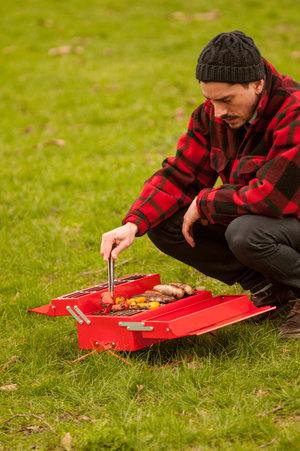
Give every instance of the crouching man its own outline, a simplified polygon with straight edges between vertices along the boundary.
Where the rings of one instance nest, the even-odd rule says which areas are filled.
[[[114,259],[138,237],[146,233],[156,246],[165,253],[193,267],[200,272],[230,285],[238,282],[244,290],[251,290],[251,297],[255,306],[276,305],[275,313],[290,312],[279,332],[286,338],[300,338],[300,86],[288,76],[279,74],[273,66],[262,57],[253,40],[241,31],[220,33],[208,43],[201,53],[196,68],[196,77],[206,100],[192,113],[187,131],[178,142],[176,155],[163,161],[162,167],[146,182],[140,195],[131,207],[121,226],[102,235],[101,252],[106,262],[111,253]],[[218,176],[222,182],[221,186],[214,187]]]

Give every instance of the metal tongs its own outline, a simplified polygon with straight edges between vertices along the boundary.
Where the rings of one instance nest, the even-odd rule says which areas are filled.
[[[108,290],[111,296],[111,297],[113,301],[114,291],[114,261],[110,255],[108,262]],[[102,314],[104,314],[109,313],[112,309],[112,303],[110,299],[106,303],[103,297],[101,301],[100,300],[100,305],[101,305],[103,309]],[[103,295],[105,294],[104,292]]]
[[[112,298],[114,297],[114,259],[110,256],[108,262],[108,288]]]

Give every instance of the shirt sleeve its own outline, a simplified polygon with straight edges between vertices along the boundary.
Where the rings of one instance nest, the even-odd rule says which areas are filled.
[[[162,168],[146,181],[143,189],[140,195],[131,207],[122,223],[132,222],[138,225],[139,230],[136,236],[141,236],[150,229],[169,217],[182,207],[188,206],[199,192],[201,190],[206,187],[213,186],[217,178],[217,174],[210,166],[209,121],[209,115],[204,104],[195,110],[190,119],[187,132],[178,141],[176,156],[165,159],[162,164]]]
[[[289,215],[300,216],[300,113],[298,109],[284,116],[275,128],[273,136],[273,145],[269,152],[264,164],[258,168],[254,178],[245,186],[225,184],[219,187],[211,189],[203,189],[197,197],[197,206],[201,219],[207,218],[211,223],[229,224],[236,217],[247,214],[256,214],[279,218]]]

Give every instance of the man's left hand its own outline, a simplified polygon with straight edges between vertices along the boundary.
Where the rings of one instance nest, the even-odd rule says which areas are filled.
[[[197,204],[196,206],[197,199],[195,198],[186,212],[183,218],[182,232],[186,240],[190,245],[191,247],[195,247],[195,242],[193,236],[193,225],[199,218],[200,217],[198,211]],[[208,224],[208,220],[204,219],[200,219],[201,223],[204,226]]]

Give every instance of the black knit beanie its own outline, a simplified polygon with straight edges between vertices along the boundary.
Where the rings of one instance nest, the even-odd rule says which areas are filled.
[[[198,63],[196,69],[196,78],[200,81],[207,82],[212,81],[216,82],[239,83],[246,83],[259,80],[264,78],[265,74],[264,64],[261,55],[252,38],[240,31],[236,30],[235,31],[218,34],[208,43],[199,56]]]

